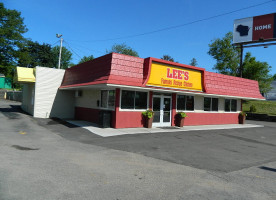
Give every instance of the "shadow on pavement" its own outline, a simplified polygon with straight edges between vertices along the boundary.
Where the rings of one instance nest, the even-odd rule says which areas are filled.
[[[9,105],[9,108],[0,108],[0,112],[2,112],[4,116],[5,116],[10,119],[17,119],[21,118],[20,114],[25,114],[29,115],[29,114],[23,111],[19,105]]]
[[[276,172],[276,169],[275,168],[271,168],[263,166],[262,166],[258,168],[269,171]]]

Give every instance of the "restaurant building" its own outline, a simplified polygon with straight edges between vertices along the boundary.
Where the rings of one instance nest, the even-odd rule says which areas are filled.
[[[74,119],[84,120],[96,123],[100,122],[100,114],[102,110],[110,111],[111,115],[111,126],[115,128],[138,127],[143,127],[144,122],[141,112],[151,108],[154,112],[153,126],[157,127],[164,126],[175,126],[176,113],[182,111],[187,113],[185,125],[229,124],[237,124],[239,112],[242,110],[242,100],[262,100],[264,99],[260,93],[257,81],[224,75],[206,71],[202,68],[176,63],[150,57],[145,59],[114,53],[112,53],[93,60],[77,65],[66,70],[59,90],[72,90],[76,91],[74,106]]]
[[[259,87],[257,81],[209,72],[202,68],[182,64],[163,60],[150,57],[145,59],[114,53],[109,54],[64,70],[37,67],[35,71],[36,82],[31,84],[33,95],[32,114],[36,117],[47,117],[71,118],[88,121],[99,124],[102,123],[102,113],[109,113],[110,127],[117,128],[143,127],[144,121],[141,113],[148,109],[154,110],[153,127],[170,126],[175,126],[177,112],[183,111],[187,113],[187,118],[185,118],[185,126],[192,125],[237,124],[239,113],[242,109],[242,100],[265,100],[259,91]],[[30,102],[30,100],[25,100],[25,102]],[[25,88],[25,92],[29,90]]]

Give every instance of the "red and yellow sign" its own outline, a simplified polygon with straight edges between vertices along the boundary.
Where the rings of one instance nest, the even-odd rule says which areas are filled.
[[[151,66],[151,70],[147,85],[154,86],[165,87],[181,89],[192,90],[202,91],[202,76],[201,71],[199,71],[183,68],[174,67],[169,65],[158,63],[153,62]]]

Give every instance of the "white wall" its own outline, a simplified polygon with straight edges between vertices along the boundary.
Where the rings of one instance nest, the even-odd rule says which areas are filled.
[[[97,105],[97,101],[101,102],[100,101],[101,97],[101,90],[93,90],[89,89],[91,90],[82,90],[82,96],[78,97],[75,98],[75,106],[77,107],[81,107],[90,108],[99,109],[99,107]]]
[[[34,109],[34,95],[35,83],[25,83],[27,84],[23,84],[22,93],[22,102],[21,106],[22,110],[23,110],[28,113],[32,115],[33,115]]]
[[[74,118],[74,91],[64,91],[58,90],[61,84],[64,74],[65,70],[61,69],[57,69],[42,67],[36,67],[36,79],[35,90],[34,117],[43,118],[55,117],[62,118]]]

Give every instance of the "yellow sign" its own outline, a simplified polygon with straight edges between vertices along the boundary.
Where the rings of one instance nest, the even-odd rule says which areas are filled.
[[[202,91],[202,75],[201,71],[198,71],[190,69],[185,68],[175,67],[169,65],[158,63],[153,62],[151,66],[151,70],[149,79],[146,85],[153,86],[166,87],[173,88],[191,90]]]

